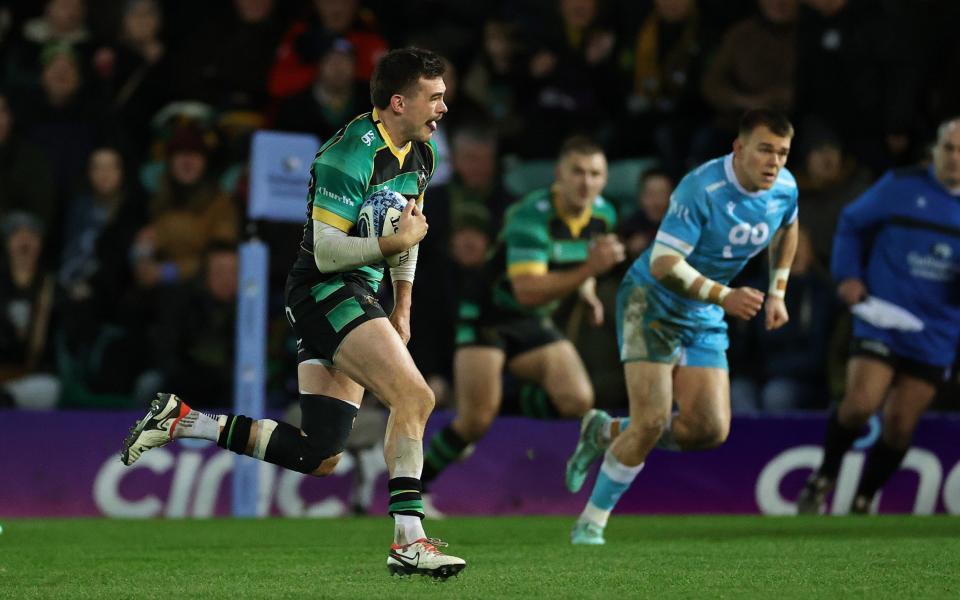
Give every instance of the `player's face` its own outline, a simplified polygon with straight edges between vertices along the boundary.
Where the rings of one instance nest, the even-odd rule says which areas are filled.
[[[556,169],[556,182],[559,188],[562,199],[566,204],[567,209],[574,212],[580,212],[592,203],[605,187],[607,182],[607,162],[605,156],[601,153],[584,154],[575,152],[571,152],[561,159]]]
[[[937,179],[945,186],[952,189],[960,186],[960,120],[952,122],[943,132],[933,150],[933,156],[934,168]]]
[[[403,96],[404,104],[403,118],[407,125],[408,139],[423,142],[429,141],[437,128],[437,123],[448,110],[444,101],[445,85],[443,79],[439,77],[432,79],[421,78],[414,93]]]
[[[789,153],[791,142],[790,137],[776,135],[764,126],[759,126],[747,135],[738,137],[734,142],[735,164],[735,169],[739,182],[747,191],[752,192],[771,189],[777,180],[780,171],[785,165]]]

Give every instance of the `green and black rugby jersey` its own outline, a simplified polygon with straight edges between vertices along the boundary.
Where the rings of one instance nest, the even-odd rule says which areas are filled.
[[[489,263],[487,281],[492,283],[492,309],[496,319],[511,316],[550,316],[560,303],[560,299],[534,308],[523,306],[516,299],[510,278],[518,275],[538,274],[575,268],[587,259],[590,240],[599,235],[615,231],[617,218],[615,208],[599,195],[581,215],[572,216],[564,214],[556,190],[549,188],[532,192],[508,208],[504,223]],[[469,304],[460,308],[469,310]]]
[[[428,143],[412,141],[401,148],[395,146],[374,109],[372,113],[365,113],[355,118],[324,144],[317,153],[311,167],[311,175],[308,193],[308,210],[299,252],[290,275],[306,279],[308,283],[319,283],[344,273],[321,273],[316,265],[313,252],[314,220],[337,228],[349,235],[356,235],[356,223],[363,200],[373,193],[382,189],[391,189],[410,199],[415,199],[422,208],[424,192],[435,171],[438,159],[437,148],[432,140]],[[358,267],[350,272],[361,275],[376,291],[383,276],[383,264]]]

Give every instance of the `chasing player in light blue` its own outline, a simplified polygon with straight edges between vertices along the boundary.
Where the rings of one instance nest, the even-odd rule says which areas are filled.
[[[777,329],[788,321],[784,298],[798,233],[797,187],[793,176],[785,167],[794,129],[785,116],[766,110],[755,110],[745,113],[731,154],[709,161],[685,176],[672,196],[669,209],[652,246],[634,262],[621,284],[617,300],[618,341],[628,389],[630,418],[614,420],[602,411],[592,411],[583,418],[579,442],[567,465],[567,488],[576,493],[582,486],[590,464],[603,453],[604,457],[591,497],[572,531],[573,544],[604,544],[603,532],[613,507],[642,468],[653,446],[676,450],[706,449],[718,446],[727,438],[730,422],[729,381],[725,351],[729,347],[724,313],[746,320],[755,317],[763,306],[767,329]],[[756,255],[769,245],[771,270],[768,294],[746,287],[730,289],[726,284]],[[676,401],[680,411],[671,418],[672,402]]]

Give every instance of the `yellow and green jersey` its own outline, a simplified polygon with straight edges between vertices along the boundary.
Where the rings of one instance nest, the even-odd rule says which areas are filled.
[[[376,191],[388,189],[398,192],[409,199],[415,199],[422,208],[424,192],[435,171],[438,160],[436,145],[432,140],[428,143],[413,141],[399,148],[393,143],[379,118],[378,112],[375,108],[372,113],[360,114],[327,141],[318,151],[311,167],[311,176],[308,191],[308,210],[297,260],[290,274],[319,283],[344,273],[321,273],[316,265],[313,252],[314,220],[337,228],[349,235],[356,235],[356,223],[364,199]],[[383,265],[362,266],[352,271],[365,279],[376,289],[383,276]]]
[[[566,215],[555,189],[549,188],[532,192],[508,209],[488,266],[487,282],[492,281],[492,303],[494,311],[498,316],[548,316],[556,310],[559,300],[535,307],[524,307],[516,300],[510,277],[527,274],[542,274],[574,268],[586,261],[591,238],[615,231],[616,223],[616,212],[613,206],[599,195],[581,215]]]

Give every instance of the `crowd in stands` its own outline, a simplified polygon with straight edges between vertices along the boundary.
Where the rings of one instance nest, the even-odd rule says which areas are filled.
[[[802,234],[787,298],[790,325],[769,334],[760,321],[732,323],[731,372],[735,411],[824,409],[840,394],[850,325],[827,270],[838,213],[886,170],[924,161],[938,121],[960,114],[960,3],[950,0],[495,0],[484,2],[349,0],[9,0],[0,14],[0,407],[141,407],[158,391],[174,391],[202,406],[231,405],[239,241],[254,233],[271,244],[270,399],[278,408],[296,398],[295,341],[283,319],[282,282],[297,250],[300,226],[245,222],[249,138],[258,128],[309,132],[324,140],[369,106],[368,80],[378,57],[390,48],[413,44],[445,55],[448,113],[436,137],[444,159],[428,191],[425,213],[432,228],[421,249],[415,289],[411,351],[443,403],[449,386],[459,282],[475,273],[495,239],[505,209],[524,189],[506,184],[508,172],[553,159],[563,138],[584,132],[604,145],[611,163],[642,159],[645,167],[619,199],[620,228],[632,259],[651,242],[674,186],[690,167],[729,151],[742,110],[763,106],[788,112],[798,131],[788,165],[799,181]],[[592,328],[574,302],[562,310],[562,325],[578,346],[595,381],[599,406],[616,409],[627,406],[610,317],[602,328]],[[621,271],[598,283],[609,316]],[[766,290],[762,255],[742,278]],[[956,378],[934,407],[960,408]]]

